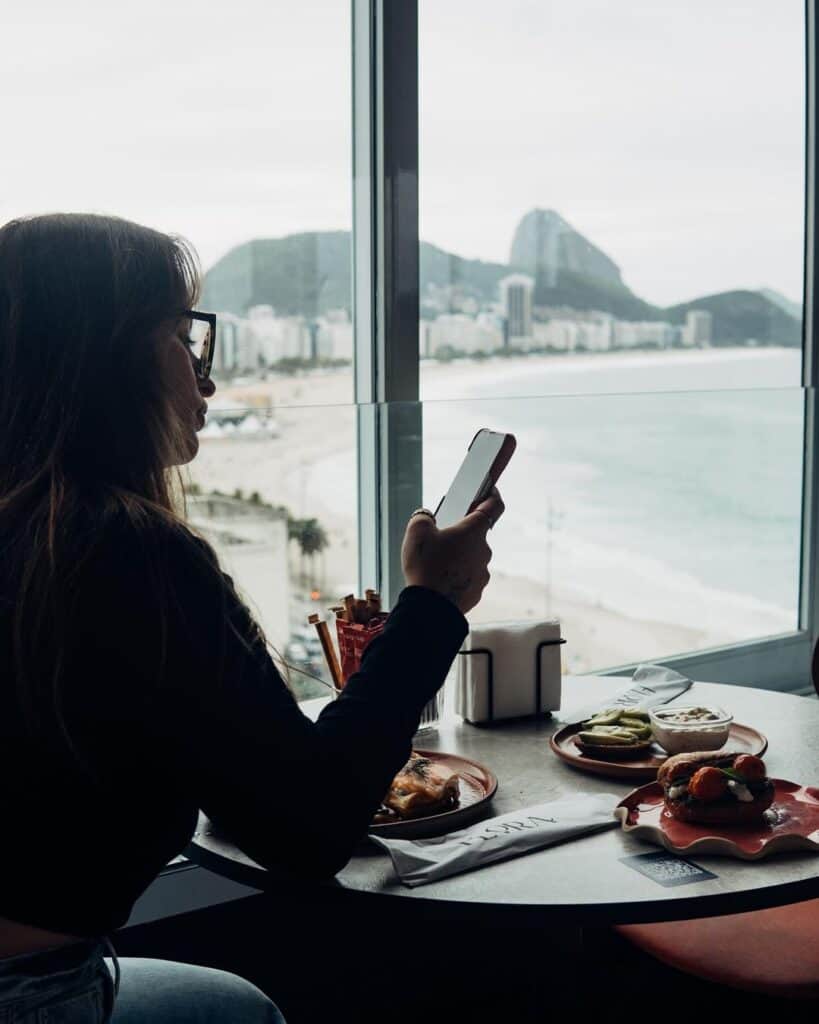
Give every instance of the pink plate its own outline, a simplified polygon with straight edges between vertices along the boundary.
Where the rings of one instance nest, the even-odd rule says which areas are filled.
[[[439,751],[430,751],[413,748],[415,753],[427,758],[459,777],[460,789],[460,802],[455,808],[424,817],[370,825],[369,834],[390,838],[412,839],[433,837],[460,829],[484,816],[498,787],[497,777],[487,766],[464,757]]]
[[[572,723],[562,727],[550,737],[550,747],[556,755],[576,769],[608,777],[621,778],[634,782],[656,780],[658,768],[667,760],[669,755],[654,743],[641,757],[617,760],[615,747],[611,749],[611,757],[604,760],[584,754],[576,745],[576,735],[583,727],[582,723]],[[739,753],[748,753],[759,756],[767,749],[767,738],[752,727],[733,722],[724,748]]]
[[[638,838],[680,854],[704,854],[730,856],[746,860],[754,860],[780,852],[806,850],[819,851],[819,788],[801,786],[781,779],[771,779],[775,787],[775,798],[771,810],[775,815],[775,820],[764,820],[758,824],[721,825],[690,823],[677,820],[665,811],[662,786],[655,782],[632,791],[614,810],[621,823],[623,830]]]

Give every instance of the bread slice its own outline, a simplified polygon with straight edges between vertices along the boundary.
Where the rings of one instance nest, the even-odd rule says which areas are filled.
[[[634,744],[610,745],[589,744],[582,741],[576,735],[573,742],[584,755],[597,759],[611,761],[634,760],[649,753],[653,740],[642,741]]]
[[[730,767],[741,752],[734,751],[724,752],[705,751],[707,752],[686,752],[669,757],[658,770],[657,780],[665,786],[669,785],[673,779],[691,775],[700,768],[708,766],[721,767]],[[690,772],[685,770],[690,764]]]
[[[694,823],[713,824],[744,824],[758,822],[774,801],[775,791],[772,783],[767,782],[764,791],[749,802],[741,802],[737,800],[721,800],[710,803],[698,800],[687,802],[665,798],[665,806],[671,816],[678,820]]]
[[[753,801],[741,801],[731,797],[708,801],[689,798],[683,799],[671,799],[668,791],[682,780],[690,778],[696,771],[704,767],[731,768],[739,752],[694,752],[679,754],[668,759],[658,770],[658,780],[663,786],[666,810],[675,819],[687,822],[709,824],[740,824],[758,822],[774,801],[775,791],[773,783],[766,779],[760,791],[755,793]]]

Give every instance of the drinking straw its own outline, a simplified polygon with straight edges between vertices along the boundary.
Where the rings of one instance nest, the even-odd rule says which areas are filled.
[[[309,623],[315,626],[330,673],[336,690],[343,689],[343,677],[336,653],[330,635],[327,623],[319,618],[318,614],[311,614],[308,619]]]

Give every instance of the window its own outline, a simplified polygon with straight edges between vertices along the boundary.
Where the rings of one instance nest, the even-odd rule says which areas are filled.
[[[472,432],[482,425],[517,433],[520,447],[502,482],[515,527],[494,534],[494,581],[475,619],[559,616],[565,624],[567,668],[583,671],[714,648],[794,631],[799,627],[803,464],[802,313],[804,194],[804,7],[796,0],[778,3],[658,5],[642,0],[613,5],[597,0],[523,0],[503,6],[479,0],[420,2],[420,342],[425,498],[436,500]]]
[[[430,502],[443,489],[468,437],[483,424],[513,431],[519,446],[501,486],[515,527],[493,532],[493,581],[472,617],[476,621],[560,617],[566,637],[565,662],[568,671],[582,672],[720,646],[795,630],[798,622],[803,417],[801,396],[797,390],[765,390],[763,395],[742,391],[429,402],[424,407],[425,484]]]
[[[68,5],[36,0],[23,10],[4,9],[0,90],[5,138],[0,223],[19,215],[67,209],[112,213],[188,238],[198,250],[205,273],[201,306],[218,314],[219,333],[214,376],[218,386],[197,458],[189,472],[189,516],[213,544],[277,650],[311,675],[323,675],[315,637],[307,627],[307,613],[322,609],[325,596],[350,592],[357,576],[356,418],[352,404],[350,12],[347,4],[241,1],[202,11],[151,0],[131,9],[91,0]],[[326,688],[305,675],[292,675],[293,688],[301,696],[324,694]]]
[[[565,622],[567,670],[601,670],[648,658],[671,660],[702,678],[789,687],[804,680],[816,620],[814,347],[812,337],[814,91],[811,49],[806,90],[804,9],[800,1],[659,5],[646,0],[509,0],[364,0],[266,4],[243,0],[199,18],[154,0],[128,11],[90,0],[70,6],[36,0],[22,13],[3,13],[5,56],[0,76],[6,142],[0,218],[57,209],[108,211],[190,238],[207,271],[201,306],[218,313],[217,393],[187,487],[190,516],[214,544],[277,648],[305,674],[292,678],[299,697],[323,693],[321,660],[305,619],[355,588],[376,585],[390,598],[400,589],[400,540],[412,509],[438,501],[477,426],[515,431],[520,447],[503,480],[509,518],[493,535],[495,579],[474,619],[558,616]],[[802,356],[803,230],[808,252],[805,365]],[[804,182],[806,93],[808,101],[808,218]]]

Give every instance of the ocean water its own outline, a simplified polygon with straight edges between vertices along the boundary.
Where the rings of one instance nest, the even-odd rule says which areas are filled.
[[[508,512],[503,527],[492,533],[495,568],[575,593],[584,599],[639,618],[707,629],[724,641],[769,635],[797,627],[803,442],[803,394],[799,386],[801,354],[792,350],[753,349],[621,354],[505,363],[502,359],[464,366],[463,374],[424,372],[424,503],[434,506],[451,477],[473,432],[482,426],[516,433],[519,447],[501,482]]]

